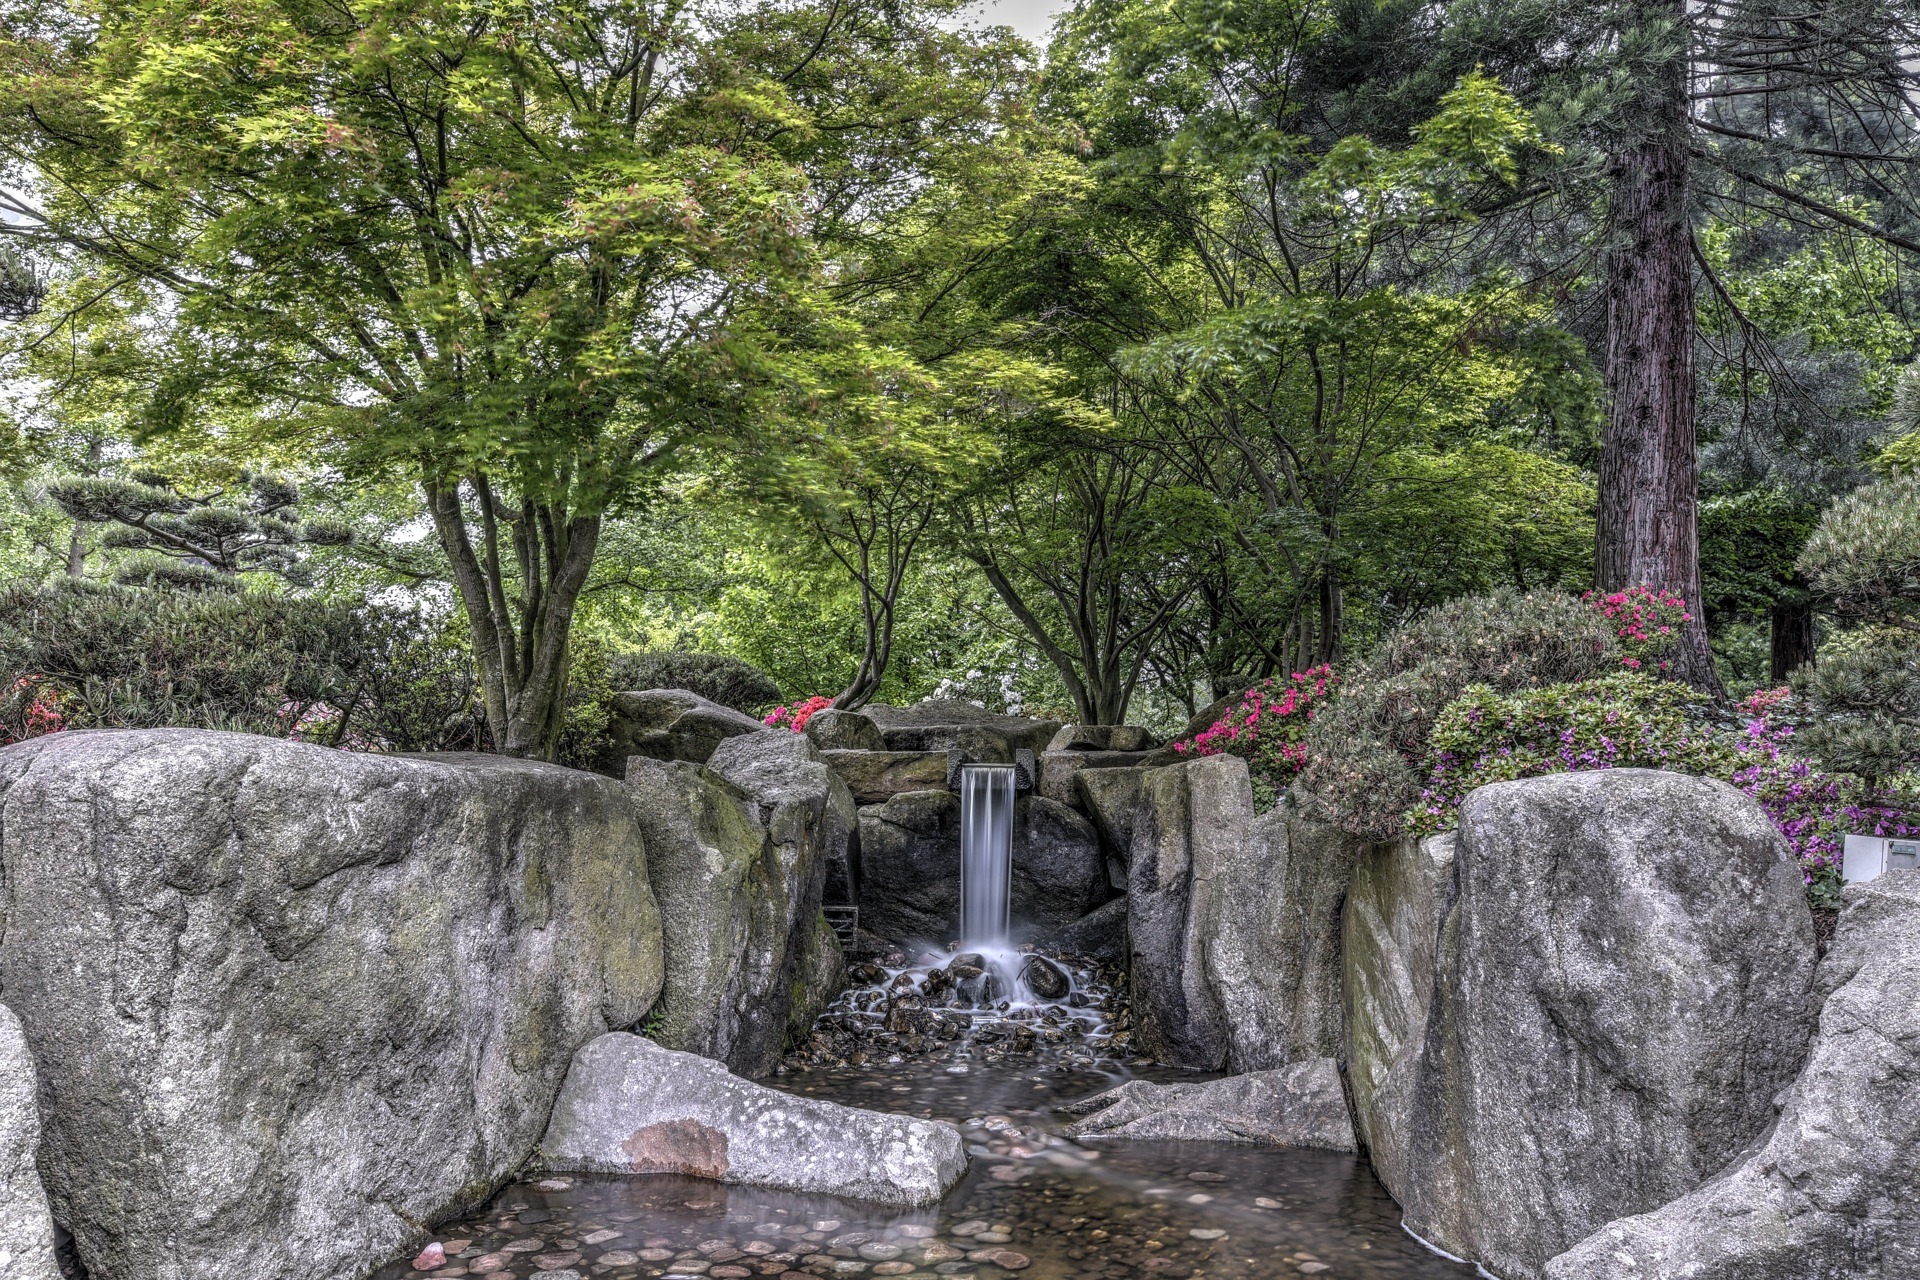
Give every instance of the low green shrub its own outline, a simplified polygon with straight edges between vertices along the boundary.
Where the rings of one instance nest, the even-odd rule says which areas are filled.
[[[1621,654],[1612,624],[1597,609],[1560,592],[1502,592],[1455,601],[1433,610],[1388,636],[1365,660],[1343,669],[1340,693],[1314,716],[1306,738],[1306,763],[1294,791],[1308,814],[1364,839],[1389,839],[1403,832],[1407,815],[1419,802],[1430,739],[1440,713],[1472,685],[1503,693],[1598,678],[1620,670]]]
[[[0,744],[63,729],[194,727],[293,737],[334,745],[390,750],[460,749],[483,746],[483,732],[473,706],[473,682],[463,649],[419,615],[266,592],[194,592],[64,583],[17,584],[0,590]]]
[[[759,715],[784,699],[778,685],[762,670],[739,658],[727,655],[670,651],[662,652],[632,652],[613,654],[606,661],[604,678],[610,691],[636,691],[673,688],[684,689],[746,714]]]
[[[1729,776],[1741,763],[1739,751],[1700,716],[1712,700],[1682,685],[1637,673],[1625,672],[1605,677],[1502,694],[1485,685],[1472,685],[1442,711],[1431,733],[1423,790],[1406,820],[1406,830],[1424,836],[1456,825],[1459,805],[1469,791],[1486,784],[1570,771],[1637,767],[1721,777]]]

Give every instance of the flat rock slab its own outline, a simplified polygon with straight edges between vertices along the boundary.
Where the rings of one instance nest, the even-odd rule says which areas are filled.
[[[1819,970],[1818,987],[1826,996],[1809,1062],[1786,1096],[1780,1118],[1762,1141],[1706,1185],[1650,1213],[1611,1222],[1547,1265],[1548,1280],[1820,1280],[1889,1280],[1920,1275],[1920,1003],[1914,979],[1920,972],[1920,871],[1900,871],[1848,889],[1835,943]]]
[[[548,1167],[558,1171],[624,1174],[673,1173],[798,1192],[829,1194],[909,1207],[934,1203],[965,1174],[967,1160],[960,1131],[952,1125],[848,1107],[773,1090],[734,1076],[711,1060],[662,1048],[641,1036],[613,1032],[591,1041],[576,1054],[542,1146]]]
[[[1136,1080],[1058,1109],[1083,1116],[1067,1130],[1075,1137],[1218,1141],[1245,1144],[1308,1147],[1350,1152],[1357,1149],[1336,1065],[1332,1058],[1318,1058],[1273,1070],[1249,1073],[1201,1083],[1157,1084]]]

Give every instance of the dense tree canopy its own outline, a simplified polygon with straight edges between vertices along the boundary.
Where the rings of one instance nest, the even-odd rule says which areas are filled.
[[[496,750],[549,757],[591,730],[590,689],[640,667],[618,656],[684,650],[751,661],[788,697],[822,694],[849,708],[940,693],[1104,723],[1139,718],[1167,727],[1264,677],[1363,658],[1390,631],[1443,604],[1496,591],[1672,590],[1690,603],[1673,671],[1701,688],[1748,687],[1904,632],[1882,525],[1920,458],[1914,337],[1920,14],[1911,4],[1622,3],[1076,0],[1042,51],[942,0],[596,0],[582,5],[474,0],[31,0],[0,17],[0,62],[15,90],[0,107],[1,574],[401,605],[432,622],[411,644],[466,644],[486,738]]]

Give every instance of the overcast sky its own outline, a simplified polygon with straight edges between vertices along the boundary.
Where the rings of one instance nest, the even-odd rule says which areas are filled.
[[[1055,15],[1067,7],[1068,0],[982,0],[976,11],[979,17],[988,22],[1010,26],[1044,51]]]

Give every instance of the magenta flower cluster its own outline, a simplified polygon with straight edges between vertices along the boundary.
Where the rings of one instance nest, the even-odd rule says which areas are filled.
[[[1247,760],[1258,791],[1276,792],[1288,785],[1306,764],[1307,751],[1303,738],[1316,708],[1328,698],[1338,682],[1331,666],[1325,664],[1284,677],[1271,677],[1246,690],[1237,705],[1191,739],[1174,743],[1174,752],[1189,758],[1231,753]]]
[[[818,712],[832,706],[832,698],[821,695],[816,695],[804,701],[789,706],[783,705],[777,707],[763,717],[763,723],[775,727],[786,726],[796,733],[802,732],[811,718]]]
[[[1684,627],[1694,619],[1683,597],[1666,590],[1637,585],[1626,590],[1608,593],[1589,591],[1582,597],[1613,624],[1618,642],[1623,654],[1622,665],[1629,670],[1671,670],[1671,655],[1678,644]]]

